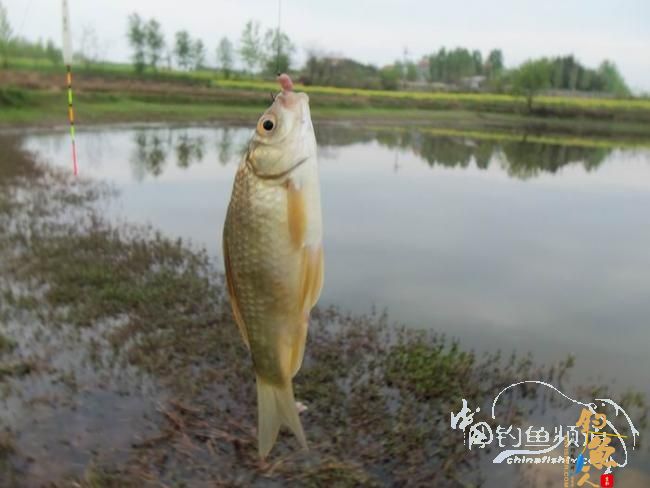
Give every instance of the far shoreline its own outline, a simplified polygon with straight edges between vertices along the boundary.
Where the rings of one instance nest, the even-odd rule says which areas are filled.
[[[628,99],[538,96],[531,111],[526,108],[523,98],[504,94],[482,93],[422,92],[366,90],[297,85],[295,89],[309,94],[314,123],[361,123],[374,126],[393,126],[504,133],[563,136],[568,135],[604,139],[619,139],[641,145],[650,145],[650,102],[644,99]],[[163,76],[152,79],[104,73],[82,72],[76,74],[74,92],[75,123],[78,129],[101,123],[124,123],[231,122],[252,125],[270,102],[270,93],[277,87],[274,83],[249,80],[180,80]],[[55,73],[31,71],[9,70],[0,73],[0,129],[67,126],[67,97],[62,77]]]

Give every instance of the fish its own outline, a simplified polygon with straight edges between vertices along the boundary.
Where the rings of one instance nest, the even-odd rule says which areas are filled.
[[[307,443],[294,397],[292,380],[299,370],[303,360],[310,313],[321,293],[324,278],[323,229],[316,141],[307,94],[293,91],[293,84],[288,74],[278,76],[281,90],[259,120],[236,172],[223,231],[223,253],[227,287],[234,319],[244,342],[250,353],[256,378],[258,421],[258,452],[262,460],[268,455],[276,441],[281,425],[287,426],[303,448],[307,450]]]

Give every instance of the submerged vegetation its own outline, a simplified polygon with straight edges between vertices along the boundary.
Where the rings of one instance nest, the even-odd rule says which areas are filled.
[[[0,157],[0,294],[0,384],[5,413],[0,415],[0,484],[21,485],[54,481],[57,487],[73,481],[84,486],[140,486],[144,483],[169,485],[291,483],[303,486],[331,485],[342,486],[438,483],[444,486],[471,486],[481,483],[481,452],[468,450],[449,429],[449,412],[458,408],[461,397],[481,406],[505,386],[525,377],[565,383],[571,360],[544,367],[534,365],[530,357],[497,353],[480,356],[439,335],[392,327],[385,315],[351,316],[334,309],[317,310],[313,315],[304,365],[295,384],[296,396],[309,407],[302,415],[311,450],[299,451],[292,436],[283,432],[274,454],[264,463],[257,458],[254,384],[250,360],[233,323],[221,274],[205,253],[183,242],[168,239],[152,229],[109,223],[96,210],[99,200],[112,196],[112,190],[100,183],[78,180],[40,165],[19,149],[19,140],[4,137]],[[627,396],[639,419],[648,414],[644,399],[636,394]],[[523,421],[529,412],[523,407],[510,411],[513,421]],[[535,390],[523,391],[523,397],[535,402]],[[118,423],[102,417],[115,411]],[[87,426],[82,434],[71,426]]]

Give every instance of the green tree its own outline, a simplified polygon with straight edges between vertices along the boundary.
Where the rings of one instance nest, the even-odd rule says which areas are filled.
[[[480,51],[475,49],[472,53],[472,57],[474,65],[473,69],[474,73],[472,74],[478,75],[482,74],[483,68],[483,64],[482,55]]]
[[[393,65],[384,67],[380,71],[381,88],[388,90],[397,90],[399,86],[402,75],[402,70],[401,66],[396,63]]]
[[[47,43],[45,48],[46,56],[52,63],[52,64],[56,65],[62,61],[62,55],[61,50],[57,49],[51,39],[48,39]]]
[[[205,63],[205,49],[202,40],[198,39],[192,43],[191,56],[192,61],[193,69],[197,70],[202,68]]]
[[[563,88],[564,70],[564,64],[558,59],[554,59],[552,63],[553,65],[551,71],[551,86],[554,88]]]
[[[533,98],[541,91],[550,87],[551,71],[551,66],[548,60],[544,58],[543,59],[525,62],[517,69],[513,76],[513,89],[514,93],[525,96],[527,104],[528,111],[532,111]]]
[[[500,49],[494,49],[489,52],[486,62],[485,68],[488,78],[495,78],[503,71],[504,67],[503,54]]]
[[[605,61],[600,65],[598,69],[591,69],[584,66],[575,59],[573,55],[552,58],[549,62],[551,66],[550,84],[552,88],[563,90],[604,91],[622,96],[629,96],[629,90],[623,78],[618,71],[613,63]]]
[[[0,53],[2,56],[2,65],[5,69],[8,65],[8,49],[12,34],[12,29],[8,19],[7,9],[0,2]]]
[[[417,81],[418,75],[417,67],[415,63],[408,61],[406,64],[405,69],[406,75],[405,73],[406,80],[410,81],[411,82]]]
[[[444,61],[446,54],[445,48],[444,47],[439,50],[437,54],[429,55],[429,80],[433,82],[438,82],[443,80],[445,74],[444,71]]]
[[[318,54],[312,50],[307,53],[307,60],[304,69],[305,74],[304,79],[305,83],[309,85],[325,82],[325,76],[326,66],[323,60],[319,59]]]
[[[579,76],[578,84],[577,89],[583,91],[589,91],[593,89],[594,83],[594,71],[590,69],[586,69],[582,71],[580,78]]]
[[[458,48],[448,51],[443,47],[435,54],[429,56],[429,79],[434,82],[459,83],[463,78],[480,74],[482,70],[482,58],[479,51],[471,52],[464,48]]]
[[[156,20],[152,18],[148,22],[145,27],[145,38],[148,58],[148,62],[152,69],[156,70],[161,59],[162,58],[165,45],[164,37],[162,32],[160,23]]]
[[[261,46],[260,28],[259,23],[252,20],[249,20],[246,24],[241,36],[239,54],[250,72],[255,72],[263,59],[263,54]]]
[[[479,74],[481,63],[482,65],[480,52],[476,51],[474,53],[470,53],[466,48],[458,48],[450,53],[454,68],[452,72],[454,77],[451,81],[457,82],[461,80],[462,78]],[[479,55],[476,59],[475,55]]]
[[[133,51],[132,58],[135,70],[138,73],[143,73],[145,66],[145,50],[146,36],[145,27],[141,18],[137,13],[132,13],[128,19],[128,39]]]
[[[280,32],[276,29],[268,29],[265,35],[264,42],[264,65],[266,73],[273,75],[279,73],[288,72],[291,64],[291,57],[295,49],[295,47],[286,33]]]
[[[321,57],[315,53],[309,53],[303,77],[305,84],[358,88],[375,89],[381,88],[381,79],[379,70],[375,66],[369,65],[365,65],[350,59],[331,57]]]
[[[192,65],[193,59],[193,48],[189,33],[186,31],[178,31],[175,36],[175,47],[174,52],[178,66],[187,71]]]
[[[229,78],[233,66],[234,60],[234,53],[233,46],[231,42],[227,37],[223,37],[220,41],[218,45],[216,53],[217,65],[218,68],[221,69],[222,73],[225,78]]]
[[[601,80],[605,91],[621,96],[629,96],[630,91],[614,63],[606,60],[601,63],[598,69],[598,74]]]

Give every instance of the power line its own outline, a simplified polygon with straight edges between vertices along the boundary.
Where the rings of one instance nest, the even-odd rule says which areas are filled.
[[[280,74],[280,66],[281,44],[281,40],[282,42],[281,35],[281,0],[278,0],[278,16],[277,39],[277,45],[276,66],[276,70],[278,77]]]
[[[30,9],[32,1],[30,0],[29,0],[24,11],[22,20],[20,26],[20,27],[15,36],[17,38],[19,38],[22,33],[25,21]]]

